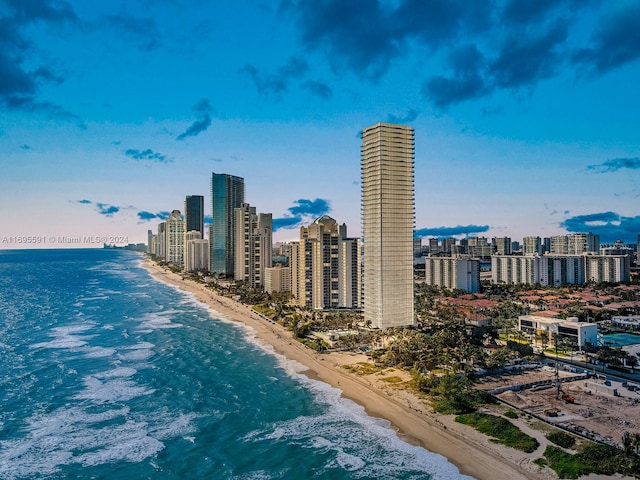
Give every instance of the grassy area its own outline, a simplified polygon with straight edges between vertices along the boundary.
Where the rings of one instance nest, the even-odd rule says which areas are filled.
[[[561,447],[568,448],[573,448],[576,442],[575,437],[567,433],[560,431],[555,431],[545,434],[546,438],[555,444]]]
[[[403,381],[403,379],[398,376],[391,376],[389,377],[384,377],[380,378],[381,381],[394,384],[402,383]]]
[[[640,459],[636,456],[632,458],[625,456],[623,451],[612,446],[590,443],[583,446],[577,454],[571,454],[558,447],[550,445],[546,447],[543,458],[538,464],[546,463],[555,471],[559,478],[566,478],[573,479],[593,473],[604,475],[613,475],[617,473],[625,475],[631,475],[638,477],[640,470]]]
[[[356,374],[361,376],[373,374],[381,372],[384,369],[371,363],[363,362],[359,362],[351,365],[345,365],[342,367]]]
[[[525,434],[508,420],[502,417],[498,417],[493,415],[480,413],[470,413],[457,416],[454,421],[471,426],[482,433],[492,437],[491,441],[498,443],[529,453],[533,452],[538,448],[539,444],[536,439]]]

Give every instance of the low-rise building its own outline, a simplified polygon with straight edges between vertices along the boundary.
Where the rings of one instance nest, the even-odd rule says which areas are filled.
[[[587,344],[597,345],[597,338],[598,332],[596,323],[579,322],[576,317],[571,317],[565,320],[557,318],[548,318],[535,315],[518,316],[518,320],[517,329],[530,335],[539,343],[543,343],[543,338],[546,334],[547,345],[554,345],[557,339],[559,345],[563,339],[568,339],[572,343],[581,347]]]

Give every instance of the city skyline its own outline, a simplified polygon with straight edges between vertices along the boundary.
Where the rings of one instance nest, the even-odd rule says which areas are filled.
[[[348,225],[353,236],[360,236],[359,132],[367,125],[382,122],[408,124],[415,129],[416,233],[424,237],[540,237],[592,231],[606,244],[618,239],[635,244],[640,227],[638,171],[640,167],[640,146],[635,119],[640,103],[633,80],[640,72],[640,5],[636,2],[511,1],[461,2],[380,1],[363,10],[348,2],[284,2],[272,5],[249,1],[206,6],[187,1],[91,4],[78,1],[6,0],[0,16],[0,23],[9,26],[0,33],[0,156],[4,173],[0,193],[5,221],[0,248],[43,247],[99,247],[102,243],[62,244],[48,240],[74,236],[146,242],[146,233],[175,209],[182,209],[185,195],[204,195],[206,215],[211,211],[209,187],[210,172],[219,171],[245,178],[248,203],[273,214],[273,241],[295,240],[300,227],[327,213]],[[14,241],[18,236],[37,236],[45,241],[27,244]]]

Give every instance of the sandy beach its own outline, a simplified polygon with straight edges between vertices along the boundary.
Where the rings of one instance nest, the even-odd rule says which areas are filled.
[[[370,415],[388,420],[405,441],[423,447],[432,452],[442,455],[458,467],[461,473],[482,480],[547,479],[558,477],[550,470],[538,467],[533,461],[541,456],[547,442],[542,432],[531,429],[523,422],[515,422],[526,433],[536,437],[542,445],[534,452],[529,454],[490,442],[488,438],[470,427],[455,423],[453,415],[441,415],[433,413],[431,407],[415,394],[406,390],[393,388],[389,383],[379,380],[373,376],[359,376],[343,367],[368,360],[364,354],[341,353],[319,354],[293,339],[291,333],[280,326],[263,320],[248,307],[218,294],[203,285],[189,280],[162,268],[147,258],[142,264],[156,279],[178,287],[190,293],[229,320],[240,322],[252,328],[257,338],[273,347],[276,352],[307,367],[303,373],[311,378],[325,382],[341,390],[343,396],[363,406]],[[406,372],[395,371],[394,375],[406,375]]]

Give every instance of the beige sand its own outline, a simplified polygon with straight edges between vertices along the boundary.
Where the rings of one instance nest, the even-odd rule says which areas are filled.
[[[273,346],[276,352],[307,367],[303,373],[311,378],[325,382],[341,390],[344,397],[348,398],[363,406],[370,415],[386,419],[391,422],[401,438],[410,443],[422,446],[428,450],[442,455],[458,467],[461,473],[483,480],[501,480],[557,478],[551,470],[540,468],[531,462],[542,455],[545,443],[543,435],[526,429],[527,433],[536,435],[542,445],[535,453],[529,454],[489,442],[488,438],[469,427],[455,423],[452,416],[434,414],[420,398],[408,391],[391,388],[388,383],[379,380],[374,376],[358,376],[344,369],[343,365],[353,364],[368,359],[363,355],[344,353],[318,354],[293,339],[290,332],[261,318],[248,307],[218,294],[202,285],[165,270],[150,260],[144,260],[143,265],[156,279],[178,287],[193,294],[227,319],[240,322],[254,329],[257,338]],[[394,371],[393,375],[399,375],[405,372]]]

